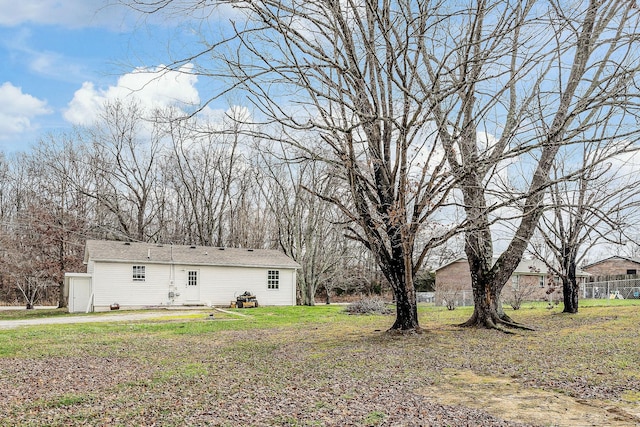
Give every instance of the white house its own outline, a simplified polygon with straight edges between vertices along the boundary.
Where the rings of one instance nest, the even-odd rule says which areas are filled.
[[[84,262],[87,266],[87,273],[66,273],[65,278],[65,288],[70,312],[105,311],[116,305],[124,309],[164,306],[186,306],[190,305],[227,306],[239,295],[246,291],[256,295],[260,305],[296,305],[296,271],[300,265],[279,251],[267,250],[125,242],[89,240],[86,244]]]

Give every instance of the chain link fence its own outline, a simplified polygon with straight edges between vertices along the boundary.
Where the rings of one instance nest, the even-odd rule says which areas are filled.
[[[582,298],[587,299],[612,299],[616,298],[623,299],[640,299],[640,278],[625,278],[625,279],[598,281],[585,283],[581,286],[582,294]]]
[[[432,293],[429,293],[431,298],[427,301],[433,303],[437,306],[449,306],[454,307],[473,306],[473,294],[472,290],[456,290],[454,291],[444,291]],[[418,300],[420,303],[420,297],[418,294]]]
[[[623,279],[606,280],[591,282],[587,282],[580,285],[582,299],[640,299],[640,278],[635,277]],[[438,306],[446,306],[450,304],[454,307],[473,306],[473,294],[471,290],[458,290],[456,291],[432,293],[432,292],[418,293],[418,302],[428,302],[433,303]],[[560,293],[560,300],[563,298]]]

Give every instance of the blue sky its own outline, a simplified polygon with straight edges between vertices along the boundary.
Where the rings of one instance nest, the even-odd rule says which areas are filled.
[[[196,77],[169,75],[154,84],[148,84],[158,66],[169,59],[166,55],[168,39],[182,36],[175,26],[153,25],[123,6],[111,4],[116,0],[0,0],[0,107],[0,151],[7,153],[26,150],[42,136],[70,129],[75,125],[89,125],[95,119],[99,107],[110,98],[126,96],[132,90],[144,88],[136,94],[148,105],[167,105],[170,99],[191,103],[199,102]]]

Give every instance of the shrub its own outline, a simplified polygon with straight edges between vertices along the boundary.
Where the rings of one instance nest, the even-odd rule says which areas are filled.
[[[345,309],[346,312],[350,314],[390,314],[393,312],[387,306],[385,302],[381,298],[377,297],[373,297],[359,300],[348,305]]]

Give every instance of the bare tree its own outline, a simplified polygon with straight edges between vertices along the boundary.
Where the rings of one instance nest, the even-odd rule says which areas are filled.
[[[64,272],[69,271],[78,271],[83,267],[84,241],[90,231],[89,225],[91,220],[89,214],[93,201],[76,188],[76,184],[89,182],[90,174],[83,158],[83,154],[77,143],[77,134],[63,134],[61,135],[49,135],[41,139],[29,153],[28,160],[34,170],[38,170],[36,186],[38,190],[30,215],[35,216],[40,220],[34,226],[40,233],[40,244],[44,253],[42,262],[38,269],[45,270],[45,265],[49,265],[48,269],[51,273],[49,279],[58,286],[58,307],[66,307],[67,302],[64,296]]]
[[[454,310],[460,304],[460,300],[464,298],[464,290],[452,284],[446,284],[438,288],[436,296],[436,302],[439,302],[449,310]]]
[[[455,232],[455,226],[418,247],[416,237],[450,197],[453,183],[457,185],[466,233],[465,247],[473,282],[475,310],[466,325],[486,327],[519,326],[503,312],[499,294],[520,260],[541,216],[550,171],[560,147],[576,141],[585,130],[600,125],[604,113],[613,119],[604,123],[608,137],[635,140],[637,126],[615,126],[615,122],[633,123],[637,116],[638,12],[634,0],[537,1],[487,0],[468,2],[387,0],[358,2],[274,0],[244,1],[222,1],[239,11],[226,37],[208,41],[204,50],[174,61],[173,69],[191,61],[194,72],[228,81],[231,86],[212,96],[211,101],[235,88],[243,90],[262,122],[259,136],[289,143],[304,151],[309,159],[333,164],[335,176],[345,183],[327,200],[337,205],[351,222],[348,235],[370,249],[394,291],[398,314],[392,329],[418,330],[413,278],[430,248]],[[198,1],[186,2],[137,0],[131,3],[140,11],[190,13],[214,6]],[[504,251],[494,264],[493,229],[503,223],[515,227]],[[528,179],[509,185],[507,177],[514,163],[527,170]],[[321,146],[310,144],[319,138]]]
[[[10,171],[10,163],[7,159],[4,153],[0,152],[0,230],[4,225],[6,221],[8,221],[12,213],[12,202],[11,195],[12,191]]]
[[[56,288],[51,285],[61,283],[63,272],[60,263],[60,229],[56,216],[56,206],[51,203],[49,188],[42,184],[52,178],[42,166],[42,161],[35,162],[36,157],[28,154],[19,154],[14,157],[6,177],[10,185],[9,197],[12,202],[3,221],[0,242],[2,253],[0,260],[0,269],[5,292],[4,299],[13,295],[24,300],[27,308],[31,308],[40,297],[51,303],[57,302],[56,295],[50,291]],[[7,286],[18,292],[14,294]]]
[[[346,2],[315,0],[305,2],[262,0],[254,2],[230,1],[226,3],[248,18],[245,22],[232,23],[234,34],[227,40],[212,40],[203,51],[187,59],[196,64],[194,71],[228,81],[248,95],[256,110],[256,119],[266,124],[258,129],[262,138],[286,142],[304,152],[307,158],[331,164],[334,178],[343,182],[332,195],[317,195],[335,204],[349,220],[348,236],[366,246],[374,254],[379,267],[393,289],[396,302],[396,320],[391,330],[419,330],[415,292],[413,280],[427,252],[442,236],[417,247],[415,238],[425,223],[445,200],[451,187],[451,180],[444,167],[444,159],[434,143],[423,74],[423,63],[431,53],[422,49],[422,40],[429,27],[423,25],[430,13],[430,9],[407,1],[384,1]],[[201,2],[183,3],[134,1],[134,7],[151,12],[171,9],[183,14],[209,6]],[[212,53],[226,68],[218,74],[210,62]],[[312,141],[323,141],[321,146],[314,145]]]
[[[424,37],[425,49],[435,53],[426,65],[431,79],[429,99],[449,164],[459,183],[462,207],[466,216],[465,252],[469,261],[474,295],[474,314],[464,325],[497,328],[504,326],[520,327],[501,310],[500,293],[520,260],[543,212],[544,194],[550,183],[549,176],[556,155],[562,146],[578,141],[585,131],[601,126],[608,139],[637,139],[636,126],[628,128],[619,125],[637,118],[637,104],[633,99],[638,93],[638,12],[634,1],[591,1],[577,2],[549,1],[479,1],[468,9],[452,10],[435,23],[441,37]],[[514,228],[500,257],[494,262],[494,231],[500,222]],[[512,164],[526,170],[526,178],[516,182],[505,179]],[[601,122],[603,115],[609,115],[611,120]]]
[[[182,233],[189,242],[205,245],[263,247],[266,241],[263,226],[268,223],[262,216],[261,190],[254,167],[249,159],[250,147],[242,136],[242,113],[231,109],[220,123],[211,123],[193,118],[186,120],[175,120],[175,114],[166,118],[169,140],[162,171],[163,179],[169,187],[182,223]]]
[[[622,241],[619,244],[606,246],[606,249],[611,253],[615,255],[632,258],[640,259],[640,233],[637,232],[637,228],[635,226],[628,230],[626,234],[630,237]],[[584,262],[587,263],[587,259],[585,258]]]
[[[335,275],[345,272],[340,267],[347,254],[343,249],[347,246],[340,244],[343,218],[333,205],[315,196],[318,194],[329,197],[335,189],[335,183],[322,164],[313,162],[297,162],[292,159],[285,149],[278,155],[263,150],[259,167],[261,171],[264,201],[276,227],[278,247],[303,266],[298,274],[298,299],[304,305],[315,305],[315,295],[318,289],[330,282],[335,282]]]
[[[39,205],[39,200],[34,200],[18,212],[12,222],[9,233],[2,237],[3,254],[0,260],[0,267],[7,282],[17,290],[28,309],[32,309],[37,302],[44,301],[51,303],[58,302],[57,294],[58,284],[63,273],[60,269],[58,245],[54,236],[60,231],[47,208]]]
[[[637,173],[634,159],[637,155],[627,152],[636,149],[635,145],[626,140],[616,144],[599,135],[594,135],[592,139],[570,151],[555,165],[552,175],[553,181],[548,197],[548,214],[543,215],[539,227],[547,247],[551,250],[553,258],[546,263],[561,280],[564,300],[564,313],[578,313],[579,285],[576,274],[577,267],[590,249],[602,244],[620,244],[627,239],[626,234],[638,220],[636,212],[640,199],[640,178]]]
[[[512,276],[511,286],[506,285],[506,291],[503,290],[502,294],[501,294],[503,301],[510,305],[514,311],[521,308],[523,302],[532,299],[537,292],[536,285],[532,284],[529,280],[522,280],[526,283],[521,283],[521,276]]]
[[[80,145],[75,143],[77,135],[73,134],[50,135],[42,138],[30,151],[13,156],[7,164],[0,189],[3,213],[0,237],[4,254],[0,262],[3,266],[4,283],[13,287],[17,286],[20,295],[28,301],[42,297],[49,303],[57,303],[60,308],[66,306],[64,295],[64,272],[82,268],[84,241],[89,232],[90,212],[92,208],[92,200],[77,190],[76,183],[85,182],[90,178]],[[5,295],[9,300],[13,300],[13,293],[6,289]]]
[[[388,291],[388,286],[384,286],[388,283],[381,273],[373,254],[363,246],[345,238],[338,246],[338,251],[341,255],[338,261],[338,267],[332,277],[324,286],[329,301],[331,293],[338,295],[359,295],[362,297],[369,297],[381,295],[385,295],[385,291]]]
[[[22,218],[14,236],[8,247],[7,255],[3,261],[10,265],[6,270],[14,284],[21,294],[28,309],[32,309],[37,302],[43,301],[52,304],[57,303],[59,307],[66,307],[66,301],[62,298],[60,283],[63,283],[64,271],[60,263],[71,259],[70,255],[61,260],[60,227],[54,222],[48,222],[55,218],[46,211],[28,209],[29,218]],[[71,266],[71,262],[64,264]]]
[[[177,204],[181,207],[180,212],[184,226],[183,232],[189,242],[204,245],[222,244],[222,213],[224,207],[222,201],[222,179],[220,175],[224,158],[224,146],[218,142],[218,135],[214,133],[204,134],[191,129],[187,126],[182,126],[180,122],[170,123],[171,154],[165,162],[166,168],[165,175],[172,188],[176,198]]]
[[[102,119],[90,130],[93,146],[91,168],[94,173],[94,182],[91,188],[84,188],[85,194],[93,198],[115,218],[118,227],[113,230],[119,238],[126,238],[138,241],[153,241],[159,230],[151,228],[154,216],[158,214],[153,196],[157,184],[158,160],[162,147],[161,143],[162,129],[155,126],[150,126],[140,105],[134,101],[128,103],[118,100],[106,105]]]

